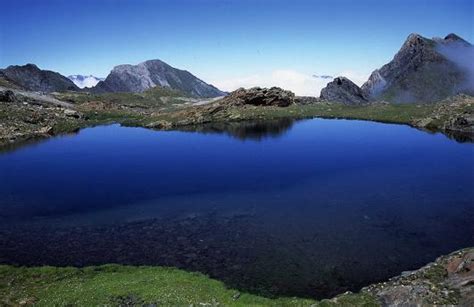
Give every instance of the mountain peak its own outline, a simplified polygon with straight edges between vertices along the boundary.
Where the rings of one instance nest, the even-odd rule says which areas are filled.
[[[407,38],[406,40],[409,41],[415,41],[424,39],[425,38],[421,35],[417,33],[410,33]]]
[[[65,91],[71,90],[74,91],[80,90],[73,82],[64,76],[56,72],[41,69],[35,64],[29,63],[25,65],[13,65],[2,70],[2,74],[9,80],[27,90],[46,92]]]
[[[136,65],[127,64],[115,66],[111,72],[103,82],[99,82],[93,90],[97,92],[142,92],[153,87],[158,86],[174,89],[193,96],[200,97],[216,97],[225,95],[225,93],[199,79],[187,71],[183,70],[177,69],[158,59],[147,60]]]
[[[339,77],[335,77],[333,81],[328,83],[326,87],[321,90],[320,98],[324,100],[346,104],[350,105],[353,104],[362,104],[368,102],[368,100],[361,88],[354,83],[349,79],[345,77],[341,76]]]
[[[444,39],[445,40],[451,40],[455,41],[460,40],[464,41],[461,37],[454,33],[451,33],[447,35]]]
[[[29,69],[40,70],[38,66],[34,64],[30,63],[28,63],[24,65],[24,67]]]
[[[139,64],[139,65],[142,64],[146,65],[153,64],[159,64],[168,66],[170,66],[161,60],[159,59],[150,59],[152,60],[147,60]]]
[[[368,97],[372,99],[403,103],[422,102],[434,102],[463,91],[469,78],[466,73],[452,58],[456,58],[459,52],[458,42],[465,46],[471,46],[456,34],[449,34],[444,39],[440,38],[428,39],[416,33],[412,33],[407,38],[400,49],[389,63],[374,71],[362,88]]]
[[[470,46],[471,44],[467,41],[462,38],[456,34],[454,33],[450,33],[444,38],[444,42],[448,42],[449,43],[454,42],[461,43],[465,45]]]
[[[411,33],[407,38],[404,43],[401,49],[401,50],[405,49],[409,49],[420,48],[431,45],[432,40],[429,39],[424,37],[419,34],[415,33]]]

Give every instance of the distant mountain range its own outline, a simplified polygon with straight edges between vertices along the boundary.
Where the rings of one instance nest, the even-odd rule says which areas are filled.
[[[68,78],[78,87],[82,89],[85,88],[91,88],[95,86],[99,82],[105,80],[105,78],[99,78],[92,75],[85,76],[83,75],[70,75],[66,78]]]
[[[160,60],[150,60],[136,65],[120,65],[113,68],[113,69],[104,81],[99,82],[93,90],[95,92],[142,92],[155,86],[168,87],[196,97],[216,97],[225,95],[226,93],[209,84],[199,79],[189,72],[184,70],[176,69]]]
[[[4,79],[26,90],[46,92],[77,91],[85,90],[95,93],[122,92],[142,92],[148,89],[158,86],[175,90],[181,92],[185,95],[203,98],[209,98],[213,97],[224,96],[226,93],[203,81],[187,71],[174,68],[162,61],[158,60],[151,60],[135,65],[120,65],[115,67],[105,79],[101,79],[93,76],[72,75],[67,77],[55,72],[39,69],[35,64],[28,64],[21,66],[10,66],[5,69],[0,69],[0,79]]]
[[[455,34],[450,34],[443,38],[428,39],[417,34],[410,34],[400,49],[389,63],[374,71],[361,88],[345,77],[336,77],[321,92],[321,98],[348,104],[358,104],[373,101],[385,101],[398,103],[435,102],[459,93],[474,94],[474,49],[471,44]],[[5,84],[13,84],[28,90],[45,92],[62,91],[87,91],[95,93],[122,92],[142,92],[154,87],[169,88],[193,97],[216,97],[226,95],[226,93],[203,81],[187,71],[175,68],[160,60],[151,60],[135,65],[117,65],[104,80],[92,76],[72,75],[67,78],[53,71],[42,70],[33,64],[18,66],[11,66],[0,70],[0,80],[5,79]],[[315,78],[332,79],[330,75],[314,75]]]

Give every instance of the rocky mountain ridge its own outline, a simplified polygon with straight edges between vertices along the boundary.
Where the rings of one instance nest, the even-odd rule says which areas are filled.
[[[369,78],[360,88],[348,79],[340,77],[329,83],[321,92],[321,99],[348,104],[356,104],[385,101],[395,103],[433,103],[461,93],[474,94],[474,53],[474,49],[472,45],[457,35],[452,33],[443,38],[429,39],[413,32],[408,37],[394,57],[390,62],[372,72]]]
[[[226,94],[213,86],[204,82],[186,70],[177,69],[160,60],[149,60],[136,65],[131,65],[127,64],[114,67],[105,80],[98,83],[92,90],[97,93],[108,92],[142,92],[153,87],[158,86],[171,88],[193,96],[206,98],[223,96]]]
[[[4,69],[0,69],[0,76],[5,79],[22,88],[31,91],[47,92],[72,91],[78,91],[79,89],[72,81],[56,72],[46,70],[42,70],[33,64],[27,64],[25,65],[12,65]]]
[[[473,84],[466,84],[469,80],[469,73],[468,63],[457,63],[452,53],[474,54],[474,50],[471,44],[454,34],[447,35],[444,39],[438,38],[429,39],[414,33],[409,35],[407,39],[391,61],[373,72],[367,81],[360,87],[371,100],[382,100],[399,103],[428,102],[438,101],[459,93],[468,93],[472,90]]]

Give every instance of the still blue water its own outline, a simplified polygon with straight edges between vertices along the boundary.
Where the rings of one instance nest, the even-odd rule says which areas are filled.
[[[295,122],[289,120],[201,127],[191,131],[164,132],[113,125],[85,129],[74,135],[57,137],[0,154],[0,263],[23,265],[72,265],[79,266],[108,263],[167,265],[204,273],[224,281],[228,286],[265,295],[294,295],[325,297],[366,285],[418,267],[444,253],[474,245],[474,143],[457,143],[441,134],[430,134],[405,126],[358,121],[313,119]]]

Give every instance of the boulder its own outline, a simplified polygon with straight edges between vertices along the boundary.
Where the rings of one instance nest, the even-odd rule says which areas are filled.
[[[344,77],[336,77],[332,82],[328,83],[326,87],[321,90],[320,98],[332,102],[337,102],[350,105],[367,103],[368,99],[365,95],[361,88],[354,83],[350,80]]]
[[[77,111],[69,109],[65,109],[64,112],[64,114],[68,117],[79,118],[81,117],[79,113]]]
[[[271,106],[286,107],[295,103],[295,94],[290,91],[284,90],[278,87],[266,88],[255,87],[248,89],[240,88],[233,92],[223,99],[225,103],[236,105],[243,105],[266,106]]]
[[[6,91],[0,91],[0,101],[3,102],[14,102],[18,100],[16,96],[13,91],[9,90],[4,90]]]

